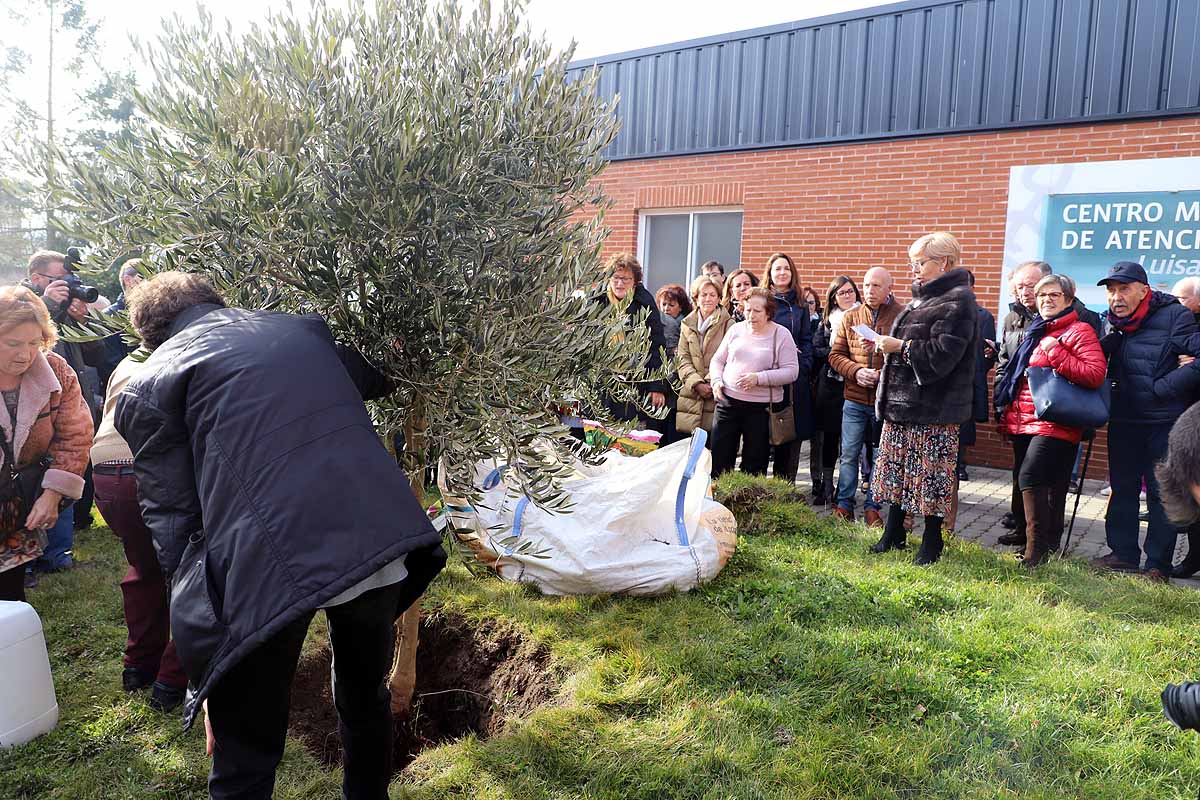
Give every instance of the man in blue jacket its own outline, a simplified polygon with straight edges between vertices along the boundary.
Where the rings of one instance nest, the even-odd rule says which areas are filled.
[[[1197,355],[1195,336],[1197,329],[1195,318],[1174,296],[1151,289],[1141,264],[1125,261],[1116,263],[1098,284],[1106,287],[1109,307],[1106,316],[1112,331],[1101,341],[1109,361],[1108,379],[1112,390],[1108,443],[1111,494],[1105,520],[1107,543],[1112,552],[1092,562],[1100,568],[1137,573],[1145,554],[1145,576],[1157,582],[1168,582],[1177,532],[1165,514],[1154,467],[1167,454],[1168,438],[1173,424],[1187,408],[1200,382],[1200,361],[1180,367],[1179,355]],[[1139,550],[1139,493],[1145,480],[1150,525],[1143,547]]]

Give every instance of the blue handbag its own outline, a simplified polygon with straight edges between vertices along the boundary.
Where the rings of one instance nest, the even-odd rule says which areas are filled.
[[[1037,418],[1071,427],[1083,429],[1097,429],[1106,424],[1109,418],[1111,398],[1110,385],[1107,377],[1098,389],[1090,389],[1074,384],[1049,367],[1028,367],[1026,374],[1034,404]]]

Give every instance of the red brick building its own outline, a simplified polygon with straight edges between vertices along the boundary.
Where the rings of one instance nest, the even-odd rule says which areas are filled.
[[[995,313],[1012,299],[1002,282],[1010,167],[1200,155],[1200,66],[1159,60],[1160,72],[1146,85],[1143,63],[1128,56],[1099,78],[1104,21],[1090,20],[1087,32],[1076,34],[1064,20],[1069,3],[1037,0],[1022,4],[1026,15],[1006,24],[984,0],[961,2],[910,3],[589,61],[578,68],[601,67],[600,90],[621,94],[625,129],[600,182],[615,204],[605,218],[612,231],[605,250],[637,252],[644,260],[649,287],[688,280],[708,257],[761,272],[770,253],[783,250],[795,259],[805,282],[823,291],[835,274],[848,274],[858,280],[869,266],[887,266],[897,279],[897,295],[907,302],[907,247],[918,235],[935,230],[953,231],[964,247],[964,266],[976,272],[979,301]],[[930,41],[947,42],[959,52],[969,52],[972,41],[993,52],[972,69],[967,57],[944,62],[941,74],[918,55],[910,66],[902,55],[930,47]],[[707,49],[738,50],[733,89],[705,85],[715,74],[704,64]],[[971,455],[974,463],[1008,467],[1012,452],[987,425]],[[1199,2],[1193,14],[1161,20],[1156,36],[1168,45],[1178,40],[1181,25],[1200,26]],[[1148,36],[1139,17],[1151,4],[1120,3],[1127,16],[1115,34]],[[1015,57],[997,67],[994,44],[1010,28]],[[1082,58],[1089,65],[1069,93],[1062,90],[1069,61]],[[823,81],[819,58],[829,39],[834,77]],[[1022,120],[1020,98],[1030,96],[1040,104],[1040,114]],[[725,116],[707,115],[705,97],[733,109]],[[1056,38],[1044,41],[1037,10],[1057,29]],[[919,105],[906,124],[898,110],[906,99]],[[1093,475],[1101,474],[1106,456],[1100,439]],[[920,65],[919,86],[905,85],[914,65]],[[873,118],[871,108],[883,104],[892,111]],[[965,24],[977,12],[987,12],[976,27]],[[1113,103],[1101,107],[1096,98],[1107,93]],[[1141,86],[1156,104],[1128,87]],[[930,94],[941,85],[947,86],[940,100]],[[1031,50],[1038,41],[1058,50]],[[771,85],[771,74],[791,77]],[[1026,72],[1024,65],[1032,58],[1042,59]],[[714,65],[731,54],[712,55]],[[759,65],[757,81],[747,65]]]

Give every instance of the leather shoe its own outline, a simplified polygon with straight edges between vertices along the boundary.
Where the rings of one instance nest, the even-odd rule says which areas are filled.
[[[869,528],[884,528],[884,522],[878,511],[874,509],[866,509],[864,515],[864,521]]]
[[[133,693],[149,687],[156,682],[153,674],[144,672],[134,667],[127,667],[123,670],[122,677],[122,688],[127,693]]]
[[[1155,583],[1159,583],[1170,584],[1170,576],[1163,570],[1156,568],[1152,568],[1140,573],[1141,577]]]
[[[1132,573],[1136,573],[1140,570],[1137,564],[1124,561],[1115,554],[1110,552],[1109,554],[1094,559],[1090,562],[1093,567],[1102,570]]]
[[[997,543],[1004,546],[1017,546],[1024,547],[1027,543],[1027,536],[1014,532],[1001,535],[997,540]]]
[[[153,684],[151,696],[149,700],[150,707],[159,712],[168,712],[180,706],[184,699],[185,689],[170,687],[156,681]]]
[[[853,512],[842,507],[838,506],[833,511],[833,517],[840,520],[848,522],[854,522],[855,518]]]

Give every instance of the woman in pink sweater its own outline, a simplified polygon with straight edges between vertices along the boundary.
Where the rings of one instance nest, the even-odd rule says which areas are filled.
[[[714,478],[734,467],[740,441],[742,449],[742,471],[753,474],[765,474],[770,454],[768,412],[770,403],[784,401],[784,389],[796,380],[799,369],[797,351],[789,331],[772,321],[775,302],[769,290],[754,287],[745,302],[746,319],[731,326],[710,364],[709,380],[717,402],[712,435],[712,473]]]

